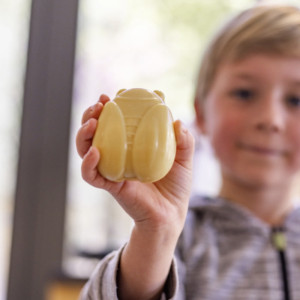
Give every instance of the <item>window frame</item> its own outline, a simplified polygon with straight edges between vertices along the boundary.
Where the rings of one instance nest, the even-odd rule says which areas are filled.
[[[78,6],[78,0],[32,0],[27,62],[24,86],[23,106],[17,179],[15,195],[13,229],[7,296],[7,300],[28,299],[36,300],[45,298],[45,291],[51,275],[60,270],[62,263],[68,163],[69,137],[72,97],[76,33]]]

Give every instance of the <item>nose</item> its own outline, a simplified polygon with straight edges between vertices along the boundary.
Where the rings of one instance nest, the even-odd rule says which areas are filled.
[[[279,99],[281,99],[280,95],[274,93],[261,101],[257,108],[256,115],[254,117],[255,125],[256,129],[261,131],[268,132],[279,132],[284,129],[285,119],[285,111],[283,106],[283,102]]]

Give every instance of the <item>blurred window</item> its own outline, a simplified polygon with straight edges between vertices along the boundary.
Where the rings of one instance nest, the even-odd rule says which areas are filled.
[[[4,0],[0,2],[0,36],[1,40],[0,55],[0,89],[1,93],[0,102],[0,166],[0,246],[0,299],[5,299],[8,273],[9,254],[11,242],[14,195],[18,155],[19,137],[22,108],[23,86],[23,82],[27,53],[27,43],[29,27],[29,17],[31,1],[27,0],[16,0],[12,1]]]

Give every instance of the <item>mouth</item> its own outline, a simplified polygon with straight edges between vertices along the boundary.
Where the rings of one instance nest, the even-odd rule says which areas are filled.
[[[285,151],[278,149],[275,147],[265,146],[248,144],[240,143],[239,146],[242,150],[259,155],[267,157],[276,157],[285,155]]]

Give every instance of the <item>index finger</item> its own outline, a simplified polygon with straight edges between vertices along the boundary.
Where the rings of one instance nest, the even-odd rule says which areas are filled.
[[[107,95],[103,94],[99,97],[99,98],[97,103],[91,106],[86,110],[84,111],[81,122],[82,125],[86,123],[90,118],[98,119],[98,118],[103,107],[110,99]]]

